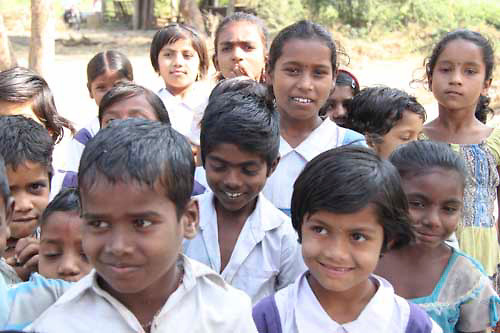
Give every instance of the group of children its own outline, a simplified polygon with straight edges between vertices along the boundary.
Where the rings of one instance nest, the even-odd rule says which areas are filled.
[[[157,31],[150,48],[151,63],[166,85],[157,94],[133,82],[133,68],[125,55],[116,51],[99,52],[88,64],[88,90],[99,109],[97,118],[74,134],[64,166],[53,166],[52,151],[66,129],[74,131],[72,125],[58,114],[46,80],[27,69],[15,68],[0,73],[0,255],[0,321],[0,328],[47,332],[217,332],[484,332],[495,328],[498,318],[496,304],[500,302],[492,282],[499,259],[497,224],[493,215],[499,178],[497,168],[500,164],[500,132],[484,125],[481,116],[488,107],[487,92],[491,84],[494,57],[491,45],[482,35],[466,30],[451,31],[436,46],[425,64],[428,84],[439,104],[439,117],[424,126],[426,112],[416,99],[403,91],[387,87],[362,88],[353,73],[338,68],[336,46],[329,31],[311,21],[300,21],[280,30],[268,49],[268,33],[262,20],[250,14],[237,13],[223,19],[216,30],[213,63],[218,72],[214,89],[207,83],[208,51],[202,36],[192,28],[175,22]],[[459,244],[448,245],[455,235]]]

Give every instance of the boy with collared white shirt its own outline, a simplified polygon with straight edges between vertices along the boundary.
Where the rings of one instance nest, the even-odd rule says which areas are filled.
[[[293,282],[305,269],[301,256],[296,233],[291,226],[290,219],[271,204],[260,192],[267,179],[278,163],[279,117],[265,97],[265,87],[249,79],[246,87],[225,92],[211,97],[201,124],[201,152],[208,185],[212,191],[197,197],[200,205],[200,231],[194,239],[184,242],[184,254],[208,265],[221,274],[225,281],[247,293],[254,303]]]
[[[183,239],[194,237],[198,223],[198,206],[196,201],[190,198],[193,186],[194,161],[187,140],[168,125],[141,119],[130,119],[122,121],[115,121],[100,131],[87,145],[82,156],[78,176],[83,219],[82,242],[84,251],[95,270],[74,285],[27,329],[42,332],[168,332],[257,332],[251,316],[251,301],[245,294],[225,283],[223,279],[207,267],[180,254]]]

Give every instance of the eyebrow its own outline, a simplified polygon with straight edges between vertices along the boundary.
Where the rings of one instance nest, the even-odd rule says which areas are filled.
[[[346,230],[350,232],[355,232],[374,233],[377,231],[374,227],[358,226],[354,226],[350,228]],[[318,224],[326,227],[329,228],[336,227],[332,224],[328,223],[316,218],[312,218],[314,219],[309,219],[305,221]]]
[[[214,160],[214,161],[230,165],[230,166],[243,167],[253,166],[257,166],[259,165],[259,161],[253,160],[247,161],[240,163],[233,163],[225,160],[219,157],[215,156],[211,155],[213,156],[207,156],[207,159],[210,160]]]
[[[144,211],[140,212],[135,212],[129,213],[124,216],[134,218],[155,217],[160,217],[160,214],[154,211]],[[91,213],[84,213],[82,214],[82,218],[87,220],[94,219],[107,219],[112,216],[109,214],[103,214],[95,213],[89,212]]]
[[[290,65],[299,66],[303,66],[303,64],[299,62],[291,60],[287,62],[282,63],[284,64],[282,65]],[[311,68],[312,67],[318,67],[322,69],[326,69],[330,70],[331,68],[331,66],[323,64],[312,64]]]
[[[481,66],[481,64],[473,61],[468,61],[470,62],[458,63],[460,64],[472,66],[477,66],[477,67]],[[440,60],[442,61],[438,61],[437,64],[442,64],[451,65],[455,64],[455,62],[450,60]]]

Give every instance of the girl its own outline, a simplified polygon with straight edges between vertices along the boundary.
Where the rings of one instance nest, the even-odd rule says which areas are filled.
[[[356,77],[351,73],[345,70],[341,69],[338,72],[334,89],[326,103],[320,111],[320,116],[327,116],[338,125],[344,127],[346,126],[347,110],[346,104],[360,91],[359,83]]]
[[[89,62],[87,66],[87,87],[91,98],[95,100],[96,105],[99,107],[102,97],[112,88],[115,83],[123,81],[133,81],[133,71],[132,66],[129,60],[123,53],[113,50],[106,51],[97,53]],[[100,129],[99,120],[96,116],[92,121],[77,132],[72,141],[68,145],[64,170],[66,171],[77,172],[82,152],[88,142],[97,132]]]
[[[462,216],[464,187],[467,171],[463,159],[445,144],[426,141],[416,141],[400,147],[391,155],[390,160],[400,173],[403,189],[408,199],[410,215],[416,235],[416,241],[402,248],[389,251],[379,262],[377,273],[386,278],[392,283],[397,294],[418,304],[441,326],[444,332],[482,332],[496,324],[496,320],[490,319],[497,316],[495,302],[500,301],[493,288],[490,281],[478,262],[460,251],[449,246],[444,242],[454,232]]]
[[[280,151],[281,159],[275,171],[269,179],[263,191],[264,195],[279,208],[289,214],[293,185],[294,181],[307,162],[322,152],[335,147],[357,141],[364,141],[362,135],[353,131],[339,127],[328,118],[324,120],[319,116],[319,110],[325,103],[335,85],[334,81],[337,67],[336,47],[329,33],[321,26],[309,21],[304,20],[287,27],[277,34],[270,48],[266,81],[269,85],[270,92],[275,99],[276,107],[280,115]]]
[[[193,28],[184,24],[176,23],[170,23],[155,33],[150,48],[150,57],[153,68],[162,78],[165,84],[165,88],[161,89],[158,93],[168,111],[173,128],[193,141],[199,142],[199,132],[192,133],[197,126],[197,120],[203,112],[207,103],[209,91],[207,85],[196,82],[205,78],[208,70],[209,60],[205,42],[200,34]]]
[[[81,228],[83,225],[83,220],[80,216],[80,202],[78,193],[76,189],[70,188],[62,191],[51,201],[42,214],[39,221],[39,226],[41,230],[39,258],[38,268],[40,274],[48,278],[62,279],[67,281],[74,282],[78,281],[90,271],[91,267],[86,256],[83,252],[82,245],[82,236]]]
[[[465,185],[464,202],[464,215],[457,228],[457,237],[461,249],[481,263],[489,276],[493,276],[499,262],[499,249],[496,222],[493,215],[499,181],[497,169],[500,164],[500,129],[491,129],[475,118],[475,111],[481,96],[486,96],[492,81],[492,72],[494,65],[494,55],[492,46],[481,34],[467,30],[458,30],[449,33],[435,46],[431,55],[425,63],[428,85],[438,102],[439,117],[424,127],[424,137],[436,141],[442,141],[452,144],[452,148],[464,158],[468,171]]]
[[[268,31],[263,21],[259,18],[251,14],[238,12],[224,18],[217,27],[215,32],[213,61],[218,73],[218,81],[227,78],[232,78],[238,76],[246,76],[256,81],[263,82],[267,55]]]
[[[372,87],[363,89],[360,93],[356,95],[348,105],[347,127],[364,134],[366,139],[367,144],[375,150],[379,156],[387,159],[391,153],[397,146],[417,139],[421,132],[426,118],[426,112],[422,105],[412,96],[401,90],[387,87]]]
[[[389,162],[381,159],[365,147],[347,146],[326,151],[314,158],[304,169],[295,183],[292,201],[292,222],[302,245],[302,254],[308,270],[297,279],[295,283],[262,300],[254,309],[254,317],[259,332],[279,333],[318,332],[368,332],[372,333],[401,332],[441,332],[437,324],[433,323],[424,311],[395,294],[391,285],[385,279],[372,275],[381,255],[390,247],[398,248],[409,243],[413,238],[408,217],[408,205],[402,189],[397,171]]]
[[[16,67],[0,72],[0,115],[23,115],[45,126],[51,135],[55,143],[58,143],[64,135],[63,128],[67,128],[74,134],[74,128],[68,120],[58,114],[52,93],[46,81],[40,76],[30,69],[19,67]]]

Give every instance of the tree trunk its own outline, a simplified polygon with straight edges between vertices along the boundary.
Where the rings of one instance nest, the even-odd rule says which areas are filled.
[[[199,33],[206,35],[206,32],[204,24],[203,17],[199,8],[195,0],[179,0],[179,11],[185,22],[190,25],[194,27]]]
[[[0,13],[0,71],[8,69],[17,65],[17,62],[11,45],[8,37],[6,28],[3,21],[3,17]]]
[[[233,14],[235,11],[235,0],[229,0],[228,2],[227,11],[226,15],[228,16]]]
[[[29,55],[29,67],[41,75],[45,77],[51,72],[55,56],[55,23],[53,15],[52,0],[31,0],[31,37]]]
[[[133,17],[133,30],[143,29],[147,29],[155,27],[154,16],[154,0],[136,0],[135,3]]]

